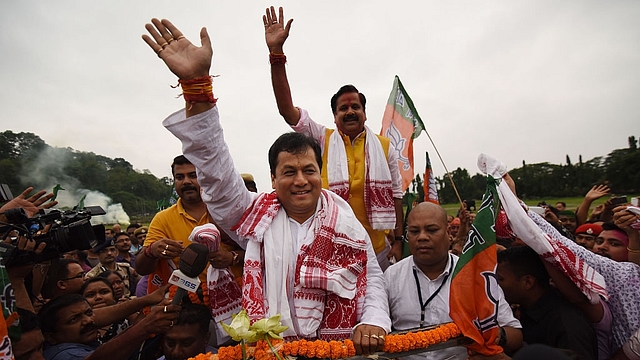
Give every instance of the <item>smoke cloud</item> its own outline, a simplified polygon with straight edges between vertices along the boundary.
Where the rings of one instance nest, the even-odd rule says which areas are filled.
[[[58,184],[65,189],[59,191],[56,199],[58,202],[57,209],[71,209],[79,203],[83,196],[86,196],[83,202],[85,206],[100,206],[106,211],[106,215],[92,216],[91,221],[92,224],[111,224],[118,223],[122,225],[126,225],[130,224],[130,217],[124,210],[120,203],[114,204],[111,198],[104,194],[98,191],[94,191],[82,188],[79,180],[69,175],[62,172],[66,165],[74,159],[70,158],[72,154],[70,150],[66,149],[47,147],[47,149],[39,154],[27,173],[19,174],[24,183],[29,184],[37,191],[43,189],[49,192]]]

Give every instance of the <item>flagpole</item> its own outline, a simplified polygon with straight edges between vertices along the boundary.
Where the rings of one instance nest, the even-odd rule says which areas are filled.
[[[436,152],[449,178],[457,198],[458,199],[461,206],[462,208],[463,204],[463,203],[452,177],[438,150],[435,144],[427,130],[424,127],[424,132],[426,133]]]

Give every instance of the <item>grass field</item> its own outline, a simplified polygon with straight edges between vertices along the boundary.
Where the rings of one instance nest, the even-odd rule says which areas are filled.
[[[540,202],[545,201],[548,205],[553,206],[558,202],[565,202],[567,205],[567,209],[575,211],[585,197],[568,197],[566,198],[545,198],[533,199],[525,200],[525,203],[530,206],[536,206]],[[453,204],[441,204],[448,214],[455,216],[461,204],[455,203]],[[605,202],[609,197],[604,197],[593,202],[591,206],[591,211],[596,206]],[[640,197],[637,193],[636,195],[626,195],[630,202],[632,197]],[[480,206],[481,200],[476,199],[476,206]]]

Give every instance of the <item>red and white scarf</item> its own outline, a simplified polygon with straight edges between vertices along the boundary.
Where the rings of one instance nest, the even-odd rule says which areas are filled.
[[[608,299],[604,277],[594,269],[561,242],[545,232],[530,219],[522,205],[513,193],[505,181],[501,181],[497,188],[503,210],[496,221],[496,233],[513,233],[535,251],[544,259],[554,265],[572,280],[594,305],[600,300],[599,296]],[[483,172],[491,175],[498,180],[506,173],[506,167],[496,159],[482,153],[478,159],[478,166]],[[510,228],[499,228],[506,225]],[[508,221],[503,220],[505,214]]]
[[[366,269],[367,261],[366,244],[366,232],[358,221],[347,203],[329,190],[321,190],[320,204],[306,236],[313,236],[313,241],[302,246],[295,260],[295,270],[289,267],[295,255],[295,245],[292,238],[289,220],[275,193],[259,195],[234,228],[240,237],[248,240],[245,256],[243,283],[243,305],[252,321],[280,314],[282,324],[290,327],[283,335],[288,339],[301,338],[319,338],[325,340],[350,338],[353,327],[361,317],[366,289]]]
[[[395,208],[393,196],[392,180],[386,155],[378,138],[369,128],[365,126],[366,135],[365,146],[365,171],[364,200],[369,222],[374,230],[381,230],[394,229],[396,220]],[[340,133],[336,130],[330,135],[327,152],[327,173],[329,189],[348,202],[350,189],[348,164],[344,141]]]
[[[242,292],[229,267],[221,269],[209,265],[207,269],[207,287],[209,296],[211,313],[216,324],[216,330],[217,340],[219,345],[224,343],[231,338],[218,324],[222,322],[230,325],[233,314],[240,312],[241,308],[241,304]],[[214,224],[204,224],[193,229],[189,237],[190,242],[201,244],[207,247],[210,253],[218,251],[220,247],[220,233]]]

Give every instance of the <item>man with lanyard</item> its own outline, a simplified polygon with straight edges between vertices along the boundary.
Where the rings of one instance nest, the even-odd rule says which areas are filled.
[[[388,298],[393,330],[405,330],[453,321],[449,315],[450,276],[458,260],[457,256],[449,253],[449,244],[446,212],[441,206],[424,201],[413,208],[407,219],[407,237],[411,255],[391,267],[384,273],[385,283]],[[498,303],[498,322],[501,328],[500,344],[508,354],[522,347],[522,336],[520,323],[515,318],[500,289]],[[459,346],[407,357],[413,359],[439,359],[450,358],[467,359],[467,349]]]
[[[301,338],[326,340],[352,338],[357,353],[369,354],[382,348],[390,323],[381,270],[367,234],[345,201],[332,192],[322,189],[320,172],[322,161],[319,144],[313,139],[301,134],[291,133],[282,135],[268,150],[273,193],[256,194],[247,190],[240,174],[235,168],[223,135],[209,72],[213,51],[206,29],[200,30],[201,47],[194,46],[167,20],[154,19],[145,27],[152,37],[144,35],[143,39],[179,78],[186,103],[185,110],[178,111],[164,121],[163,125],[181,140],[184,153],[198,169],[198,179],[203,189],[202,196],[213,219],[226,231],[235,229],[246,248],[243,280],[243,306],[252,320],[280,314],[282,323],[289,327],[283,334],[286,339]]]
[[[389,258],[401,259],[402,253],[403,217],[401,179],[398,167],[398,153],[389,149],[390,140],[377,135],[366,126],[365,96],[352,85],[344,85],[331,99],[331,106],[337,131],[330,129],[312,120],[306,110],[294,106],[285,68],[286,57],[283,52],[283,45],[288,37],[292,19],[285,24],[282,7],[277,17],[274,7],[270,7],[263,18],[266,42],[270,52],[271,74],[273,88],[279,112],[293,130],[315,138],[321,145],[323,158],[322,179],[323,188],[331,190],[339,195],[349,203],[357,217],[369,235],[383,271],[387,268]],[[392,247],[387,246],[386,235],[388,229],[391,240]]]

